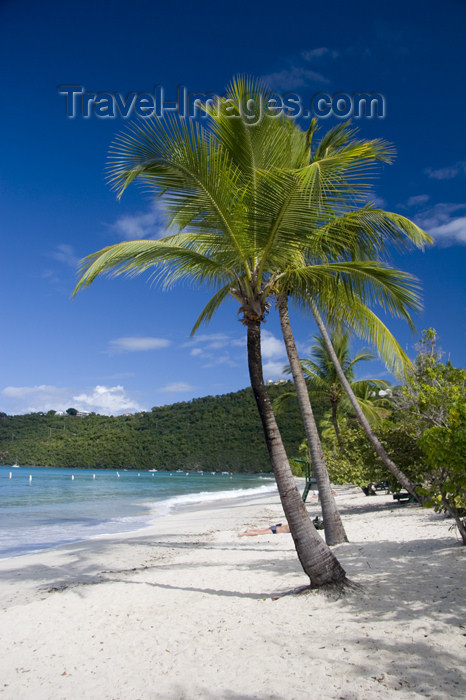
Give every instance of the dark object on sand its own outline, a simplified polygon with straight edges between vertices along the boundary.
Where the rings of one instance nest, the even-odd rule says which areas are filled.
[[[417,502],[417,500],[411,493],[405,492],[400,492],[398,493],[394,493],[393,495],[393,499],[398,501],[400,503],[413,503]]]

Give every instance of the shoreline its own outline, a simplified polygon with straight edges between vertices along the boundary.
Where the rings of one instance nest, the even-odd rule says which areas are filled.
[[[166,512],[155,513],[159,507],[166,508],[166,503],[177,498],[176,496],[155,503],[152,508],[152,514],[147,516],[147,523],[133,529],[91,535],[70,541],[47,545],[34,550],[2,557],[0,554],[0,563],[22,557],[33,556],[63,548],[71,547],[102,539],[113,539],[121,541],[133,536],[145,534],[149,537],[162,519],[185,515],[195,511],[205,512],[210,509],[234,507],[236,505],[244,505],[257,500],[266,499],[272,496],[278,496],[278,491],[272,490],[261,493],[235,495],[229,498],[224,496],[225,492],[209,492],[213,497],[206,500],[195,501],[191,503],[182,503],[169,506]],[[187,494],[187,496],[197,496],[197,493]],[[251,487],[250,491],[257,491]],[[218,494],[218,498],[213,498]]]
[[[0,561],[1,695],[8,700],[82,699],[117,700],[252,698],[376,700],[395,697],[440,700],[465,696],[464,658],[466,605],[463,590],[466,549],[457,544],[444,517],[416,506],[399,506],[386,496],[367,497],[342,491],[335,496],[351,542],[333,548],[351,580],[360,586],[342,597],[313,592],[273,599],[306,583],[289,534],[239,538],[236,534],[250,526],[265,526],[284,518],[277,493],[183,509],[157,520],[150,528],[117,536],[110,535]],[[311,516],[321,511],[314,497],[307,504]]]
[[[115,555],[120,558],[119,549],[135,546],[137,550],[136,556],[131,558],[137,560],[141,549],[151,546],[152,541],[166,538],[168,542],[174,536],[190,538],[212,535],[213,530],[205,525],[211,520],[219,528],[223,523],[227,526],[238,517],[236,509],[247,511],[260,508],[262,504],[282,512],[278,491],[270,491],[262,494],[244,495],[229,499],[221,496],[217,500],[181,505],[170,511],[152,519],[150,523],[137,529],[113,533],[106,533],[90,536],[85,539],[54,545],[31,552],[0,558],[0,584],[2,583],[5,571],[14,571],[16,578],[20,578],[20,573],[23,569],[36,568],[51,573],[50,584],[56,586],[74,585],[80,581],[80,562],[82,553],[96,571],[101,567],[103,553],[110,561]],[[55,562],[59,559],[68,562],[65,572],[63,563],[58,568]],[[62,577],[57,584],[55,572],[56,568],[60,570]],[[0,609],[3,604],[3,589],[0,585]],[[77,567],[73,565],[76,552],[80,554]],[[49,579],[44,578],[44,586]],[[226,511],[232,511],[229,516]]]
[[[27,534],[16,541],[14,528],[9,529],[6,521],[0,545],[0,561],[39,553],[62,546],[66,546],[103,537],[116,537],[138,532],[152,527],[158,520],[176,512],[180,509],[194,507],[198,505],[208,507],[209,503],[224,499],[228,503],[245,497],[249,498],[259,491],[267,491],[277,489],[273,475],[262,481],[261,485],[248,486],[241,484],[213,490],[204,484],[192,482],[193,490],[160,496],[144,493],[138,502],[137,495],[132,506],[132,513],[128,512],[125,517],[119,518],[118,511],[110,512],[91,527],[82,526],[77,533],[67,526],[68,516],[65,509],[65,517],[59,510],[55,521],[51,520],[49,525],[40,525],[41,535],[27,539]],[[76,474],[78,470],[66,468],[68,472]],[[260,475],[253,475],[259,483]],[[9,533],[12,539],[6,539]],[[220,481],[215,486],[222,485]],[[228,485],[235,482],[228,481]],[[28,532],[32,531],[33,525]]]

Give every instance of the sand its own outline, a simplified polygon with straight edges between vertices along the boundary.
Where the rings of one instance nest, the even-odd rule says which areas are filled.
[[[334,548],[350,579],[361,586],[341,597],[312,592],[296,595],[280,595],[307,583],[296,557],[290,534],[239,539],[236,534],[247,527],[268,525],[283,519],[278,495],[209,504],[208,508],[185,510],[158,520],[150,529],[120,536],[111,536],[0,561],[0,697],[13,700],[74,699],[110,700],[189,699],[344,699],[429,698],[433,699],[466,698],[466,598],[464,594],[466,548],[460,546],[445,517],[415,506],[399,506],[387,495],[366,498],[359,490],[338,489],[337,501],[351,542]],[[307,504],[312,517],[320,512],[315,497]]]

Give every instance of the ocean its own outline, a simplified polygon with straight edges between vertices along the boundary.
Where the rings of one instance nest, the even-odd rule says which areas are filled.
[[[85,540],[101,535],[133,531],[149,526],[157,519],[183,506],[206,503],[220,498],[231,499],[274,491],[276,487],[273,476],[202,472],[133,471],[135,470],[24,467],[2,466],[0,470],[0,559],[29,553],[67,543]]]

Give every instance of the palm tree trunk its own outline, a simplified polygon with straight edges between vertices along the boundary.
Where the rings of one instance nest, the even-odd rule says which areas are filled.
[[[289,525],[298,557],[304,571],[314,587],[330,584],[342,584],[346,582],[346,573],[317,532],[310,519],[294,480],[263,378],[260,333],[260,320],[251,320],[246,317],[244,321],[247,326],[248,361],[251,384],[263,427],[265,439],[275,476],[279,493],[285,516]]]
[[[341,436],[338,424],[337,415],[337,406],[336,404],[332,402],[331,407],[332,422],[334,427],[335,432],[338,445],[339,445],[340,449],[342,448],[342,443]]]
[[[416,492],[415,486],[410,480],[396,465],[390,458],[370,426],[345,375],[339,362],[324,323],[315,303],[311,299],[310,306],[320,332],[323,338],[336,370],[338,376],[346,392],[358,419],[362,426],[369,440],[373,446],[378,456],[388,469],[395,477],[399,483],[419,501],[421,502],[421,498]]]
[[[287,296],[281,295],[277,301],[282,331],[302,417],[311,457],[312,470],[317,482],[323,517],[326,542],[330,546],[348,541],[343,524],[332,493],[330,481],[312,408],[306,383],[300,363],[289,319]]]

